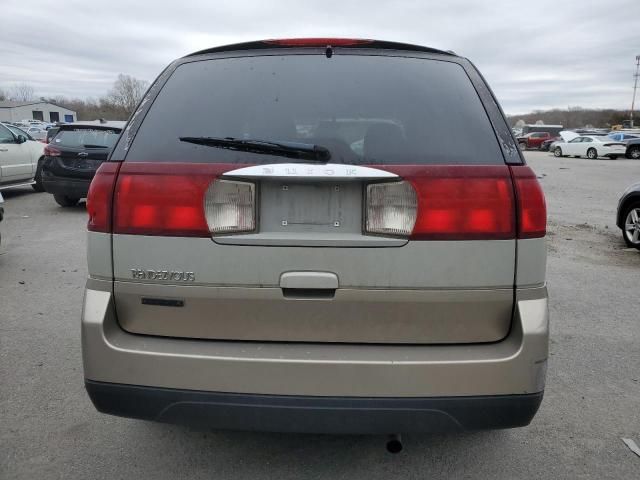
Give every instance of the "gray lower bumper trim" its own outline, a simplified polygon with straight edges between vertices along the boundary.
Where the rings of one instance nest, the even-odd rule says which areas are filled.
[[[101,412],[120,416],[218,429],[289,432],[348,434],[376,434],[457,431],[520,427],[529,424],[542,400],[543,392],[514,395],[454,397],[402,398],[333,397],[263,395],[220,393],[116,384],[85,380],[85,386],[94,405]]]

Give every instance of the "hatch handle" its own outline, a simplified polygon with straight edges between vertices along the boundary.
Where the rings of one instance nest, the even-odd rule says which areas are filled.
[[[307,271],[293,271],[282,273],[280,277],[280,286],[282,289],[325,290],[336,290],[339,285],[338,276],[334,273],[329,272]]]

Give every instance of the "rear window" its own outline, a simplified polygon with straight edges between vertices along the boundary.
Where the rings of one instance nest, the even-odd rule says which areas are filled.
[[[256,153],[241,152],[181,142],[178,137],[223,137],[311,143],[330,149],[332,162],[372,164],[503,164],[504,160],[490,122],[471,81],[462,67],[452,62],[404,57],[335,55],[331,58],[321,55],[281,55],[202,60],[180,65],[169,78],[147,113],[126,156],[127,161],[250,163],[274,163],[288,159]]]
[[[47,139],[49,140],[55,136],[58,132],[59,131],[59,127],[52,127],[48,130],[47,131]]]
[[[120,129],[112,129],[78,128],[71,129],[63,129],[58,132],[53,141],[54,144],[58,146],[76,148],[84,148],[91,147],[96,148],[103,147],[112,148],[115,144],[120,133]]]

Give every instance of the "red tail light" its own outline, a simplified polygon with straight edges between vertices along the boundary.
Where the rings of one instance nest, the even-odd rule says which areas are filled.
[[[99,167],[91,183],[87,197],[87,210],[89,218],[87,227],[89,231],[111,233],[111,217],[113,194],[117,174],[121,164],[116,162],[104,162]]]
[[[410,238],[416,240],[461,240],[510,239],[515,237],[515,211],[512,181],[507,166],[427,166],[417,167],[401,166],[388,168],[411,183],[417,193],[418,201],[417,219]]]
[[[518,238],[537,238],[546,236],[546,206],[544,194],[534,172],[527,166],[511,166],[511,170],[516,190],[518,205]]]
[[[216,176],[230,169],[229,165],[213,164],[164,163],[160,164],[146,163],[125,163],[119,173],[114,196],[114,219],[113,232],[123,234],[207,237],[211,235],[205,216],[204,204],[206,191]]]
[[[526,166],[388,166],[387,169],[401,176],[416,191],[417,205],[416,219],[410,238],[414,240],[487,240],[542,237],[546,234],[546,210],[543,192],[532,170]],[[155,163],[126,163],[104,162],[95,175],[88,194],[89,230],[125,234],[208,237],[212,234],[206,216],[205,203],[207,191],[216,177],[238,166],[223,164]]]
[[[45,146],[44,151],[44,155],[46,156],[53,157],[60,156],[62,152],[58,149],[49,144]]]
[[[288,39],[283,39],[265,40],[264,43],[285,46],[314,47],[325,47],[329,45],[334,46],[351,46],[372,43],[372,40],[364,39],[334,38],[292,38]]]

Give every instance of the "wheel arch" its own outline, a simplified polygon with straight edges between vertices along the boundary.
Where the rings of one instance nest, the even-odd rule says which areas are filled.
[[[640,150],[640,143],[633,143],[635,144],[628,145],[625,152],[625,157],[629,159],[631,159],[631,151],[634,150]]]

